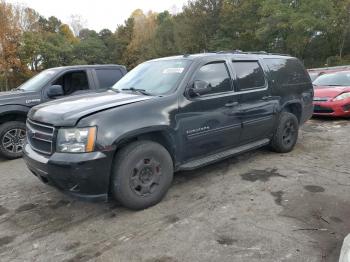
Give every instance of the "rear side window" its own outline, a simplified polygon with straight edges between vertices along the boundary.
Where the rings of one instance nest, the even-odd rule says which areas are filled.
[[[200,80],[208,82],[211,86],[212,90],[209,94],[221,93],[226,92],[232,91],[231,79],[226,65],[225,62],[218,62],[216,63],[212,63],[202,66],[197,72],[194,78],[195,81]]]
[[[236,73],[237,83],[237,87],[239,91],[243,91],[248,90],[262,88],[265,86],[265,78],[263,70],[257,61],[233,61],[233,65]]]
[[[280,58],[276,59],[272,59],[268,58],[263,60],[269,68],[272,79],[276,81],[277,84],[282,86],[291,85],[296,85],[306,83],[310,83],[310,78],[307,73],[300,61],[296,59],[282,59]]]
[[[96,69],[96,73],[99,84],[99,89],[107,89],[111,87],[122,78],[123,75],[119,69]]]

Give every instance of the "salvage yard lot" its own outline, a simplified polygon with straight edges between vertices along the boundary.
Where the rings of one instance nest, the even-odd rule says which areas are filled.
[[[43,184],[27,170],[22,159],[11,161],[0,160],[0,261],[145,261],[149,262],[202,261],[337,261],[343,239],[350,230],[350,139],[350,120],[311,119],[302,129],[298,143],[294,151],[288,154],[275,154],[263,148],[195,171],[178,173],[166,198],[156,206],[140,212],[129,211],[113,203],[88,203],[75,200]]]

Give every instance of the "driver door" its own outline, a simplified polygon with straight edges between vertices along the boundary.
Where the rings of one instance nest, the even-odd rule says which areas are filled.
[[[233,84],[229,67],[227,65],[226,61],[215,61],[200,65],[195,73],[191,82],[198,81],[206,81],[211,86],[211,90],[208,94],[192,97],[187,94],[184,102],[180,105],[178,117],[179,126],[181,131],[182,151],[183,161],[186,161],[208,155],[235,146],[239,141],[241,130],[241,122],[238,116],[238,99],[233,90]]]
[[[51,98],[48,97],[46,91],[45,97],[46,101],[54,99],[56,99],[68,96],[75,95],[91,91],[90,85],[91,81],[89,78],[90,78],[89,73],[87,70],[73,70],[75,71],[71,71],[65,72],[52,81],[46,89],[53,85],[58,85],[62,86],[64,95],[59,97]]]

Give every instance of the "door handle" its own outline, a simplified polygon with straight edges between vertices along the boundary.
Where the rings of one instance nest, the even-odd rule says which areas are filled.
[[[272,96],[265,96],[261,98],[263,99],[261,100],[266,101],[270,100],[274,97]]]
[[[234,107],[239,105],[239,103],[237,102],[229,102],[225,104],[225,107]]]

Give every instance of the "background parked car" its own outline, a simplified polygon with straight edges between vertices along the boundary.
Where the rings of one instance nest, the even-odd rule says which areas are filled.
[[[346,116],[350,116],[350,70],[348,71],[343,71],[332,73],[327,73],[320,76],[313,82],[314,86],[315,93],[314,100],[314,115]]]
[[[342,71],[350,70],[350,66],[338,66],[336,67],[330,67],[320,68],[308,69],[308,72],[312,81],[316,80],[318,77],[326,73],[330,73]]]
[[[89,92],[105,91],[112,86],[124,76],[127,72],[124,66],[118,65],[95,65],[91,66],[73,66],[48,69],[40,73],[23,84],[15,90],[0,93],[0,154],[9,159],[21,157],[22,153],[22,149],[26,131],[25,122],[27,114],[31,107],[51,100],[73,95]]]

